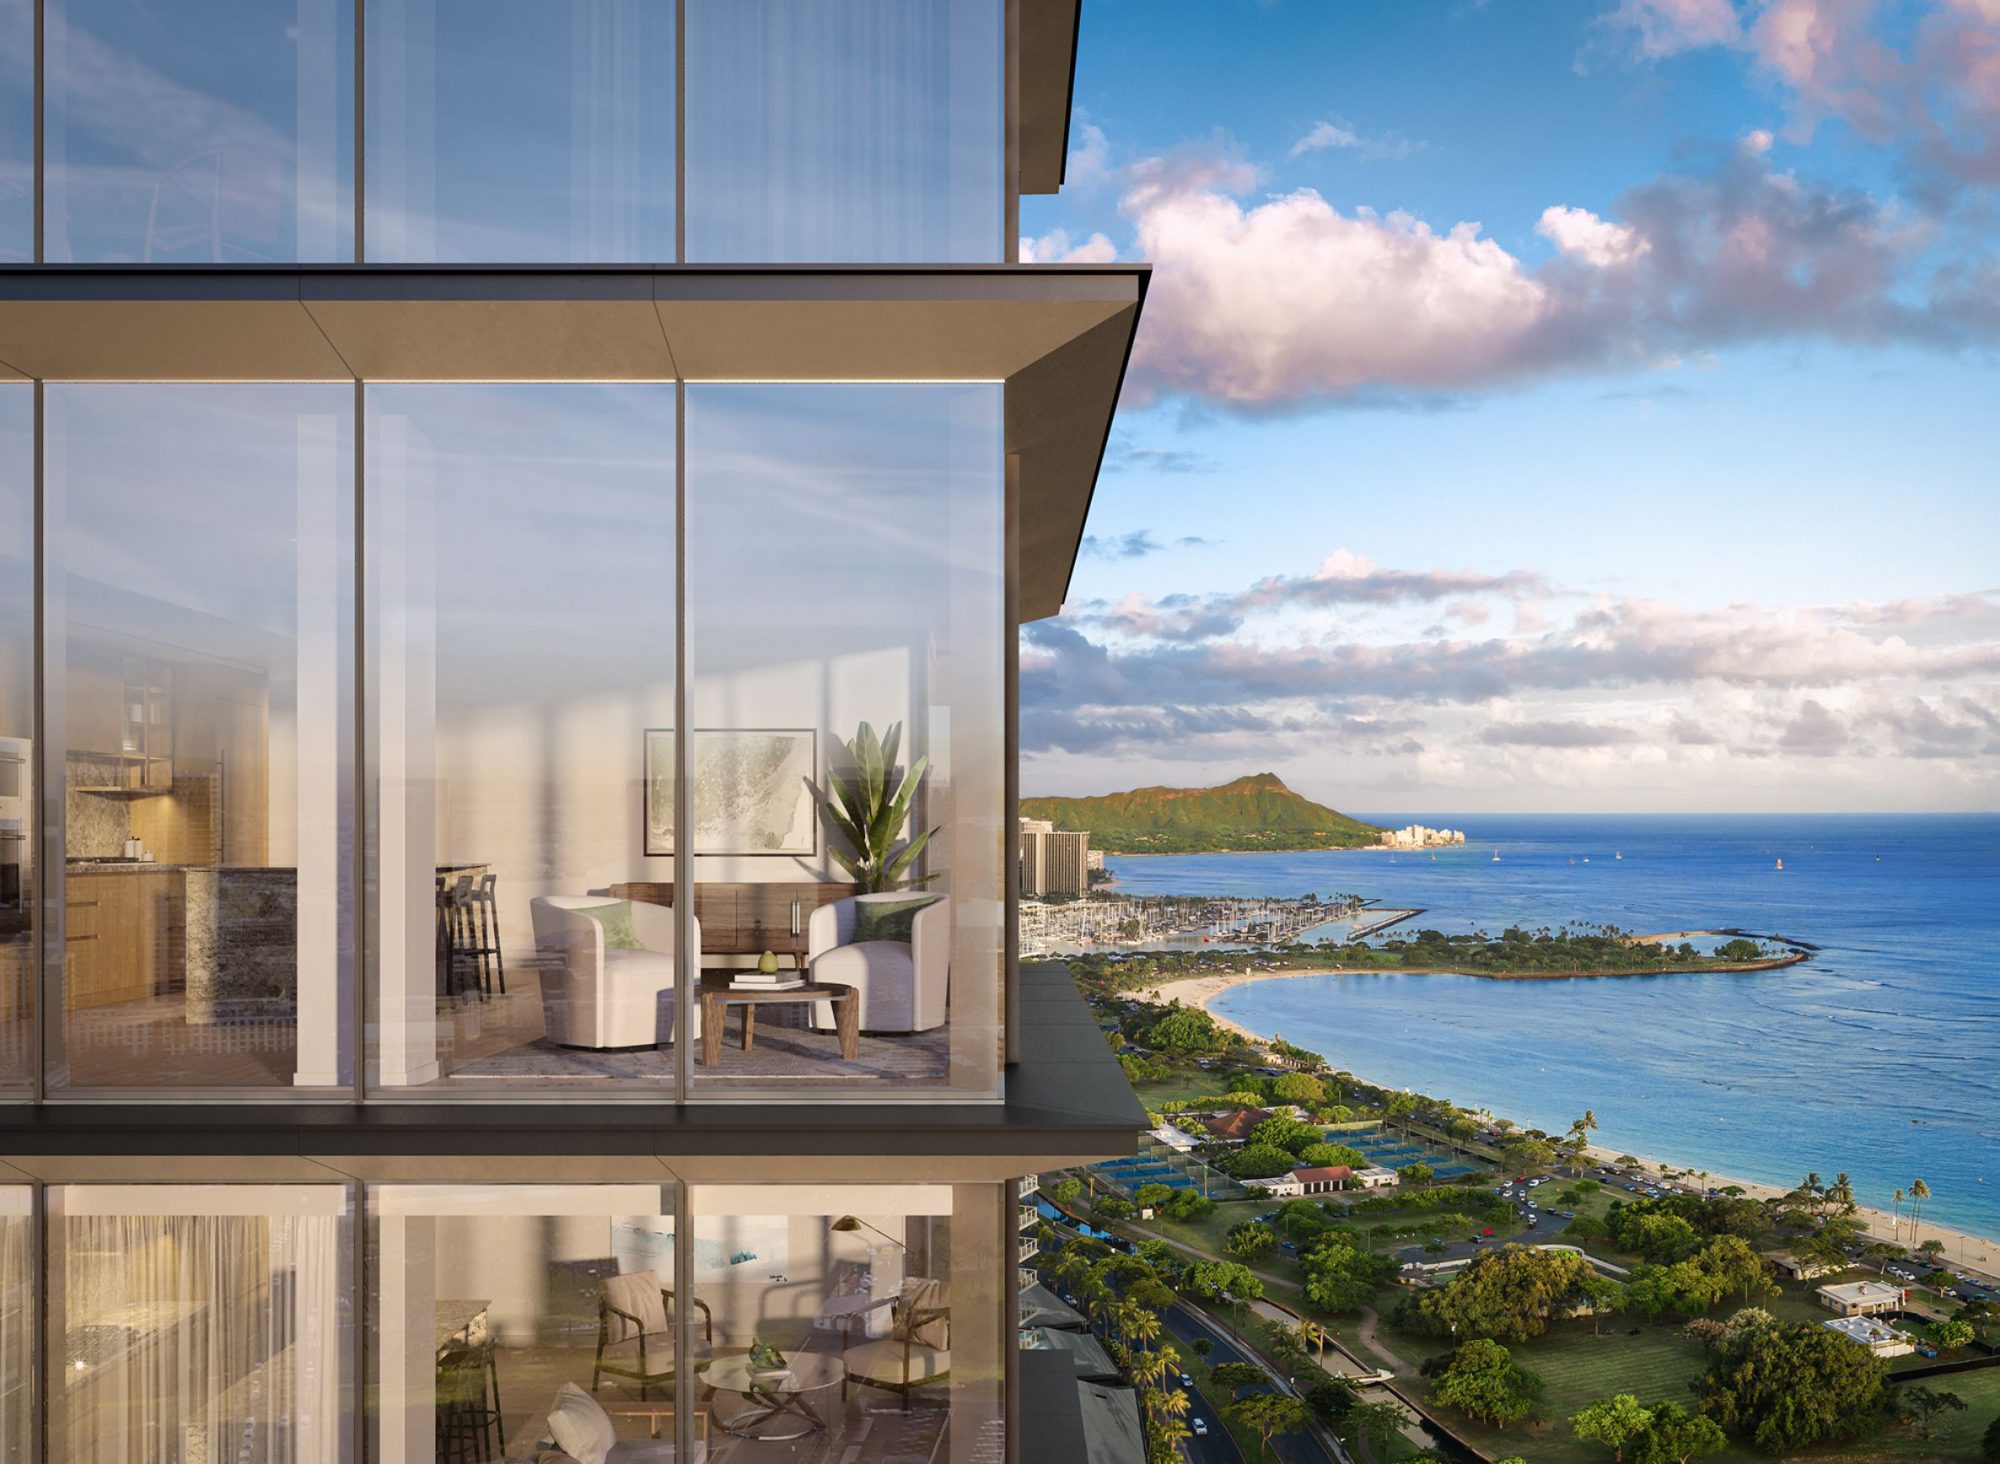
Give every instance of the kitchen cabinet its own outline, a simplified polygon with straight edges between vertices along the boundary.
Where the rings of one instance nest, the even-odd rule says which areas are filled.
[[[116,765],[117,772],[97,788],[129,793],[162,793],[171,790],[174,774],[174,668],[158,659],[127,654],[111,646],[77,641],[68,647],[65,709],[67,749],[71,757]]]
[[[71,1010],[145,1000],[181,984],[184,965],[184,878],[179,870],[158,866],[134,866],[106,871],[69,871],[65,899],[66,1001]]]

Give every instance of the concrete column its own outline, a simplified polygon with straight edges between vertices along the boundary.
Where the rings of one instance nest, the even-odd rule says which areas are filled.
[[[372,619],[377,628],[372,678],[377,730],[374,765],[379,793],[377,908],[374,924],[377,975],[377,1079],[384,1087],[424,1085],[439,1078],[434,895],[437,839],[436,628],[436,525],[435,480],[428,449],[401,418],[383,414],[368,423],[374,449],[369,506]]]
[[[375,1217],[376,1364],[380,1390],[376,1412],[378,1435],[372,1457],[382,1464],[429,1464],[435,1456],[436,1400],[436,1218],[380,1214]]]
[[[342,747],[349,716],[342,693],[343,578],[352,560],[339,549],[352,531],[351,501],[341,482],[351,466],[334,416],[303,415],[298,422],[296,553],[295,775],[297,1052],[296,1086],[340,1087],[352,1057],[351,1004],[345,994],[351,974],[351,953],[342,949],[346,910],[342,892],[353,863],[341,813]]]

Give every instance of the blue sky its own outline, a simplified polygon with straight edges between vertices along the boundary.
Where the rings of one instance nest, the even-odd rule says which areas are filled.
[[[1023,245],[1032,259],[1150,259],[1155,286],[1066,616],[1030,630],[1024,648],[1024,790],[1079,792],[1277,769],[1303,789],[1354,809],[1939,809],[2000,807],[2000,496],[1994,341],[2000,338],[2000,0],[1497,0],[1383,5],[1095,0],[1085,8],[1069,184],[1058,198],[1024,200]]]

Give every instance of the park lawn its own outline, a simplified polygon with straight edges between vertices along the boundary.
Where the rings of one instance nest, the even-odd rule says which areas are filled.
[[[1980,1440],[1986,1428],[2000,1413],[2000,1367],[1928,1379],[1929,1386],[1958,1394],[1968,1405],[1966,1412],[1950,1414],[1943,1423],[1950,1436],[1942,1441],[1921,1439],[1913,1429],[1898,1426],[1887,1431],[1881,1440],[1843,1453],[1840,1458],[1860,1460],[1895,1460],[1974,1461],[1980,1457]]]

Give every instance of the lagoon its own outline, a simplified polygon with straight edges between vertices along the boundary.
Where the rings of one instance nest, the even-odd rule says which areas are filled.
[[[1463,850],[1169,856],[1107,860],[1125,893],[1355,894],[1427,911],[1409,926],[1453,931],[1582,922],[1646,932],[1731,926],[1819,945],[1811,962],[1772,972],[1508,983],[1452,974],[1303,977],[1254,983],[1223,994],[1214,1009],[1257,1032],[1278,1033],[1369,1079],[1434,1094],[1554,1131],[1592,1107],[1605,1145],[1768,1183],[1790,1185],[1809,1169],[1850,1172],[1862,1203],[1887,1207],[1894,1189],[1921,1175],[1935,1192],[1925,1218],[2000,1239],[2000,816],[1592,816],[1401,813],[1368,817],[1397,826],[1414,821],[1468,829]]]

